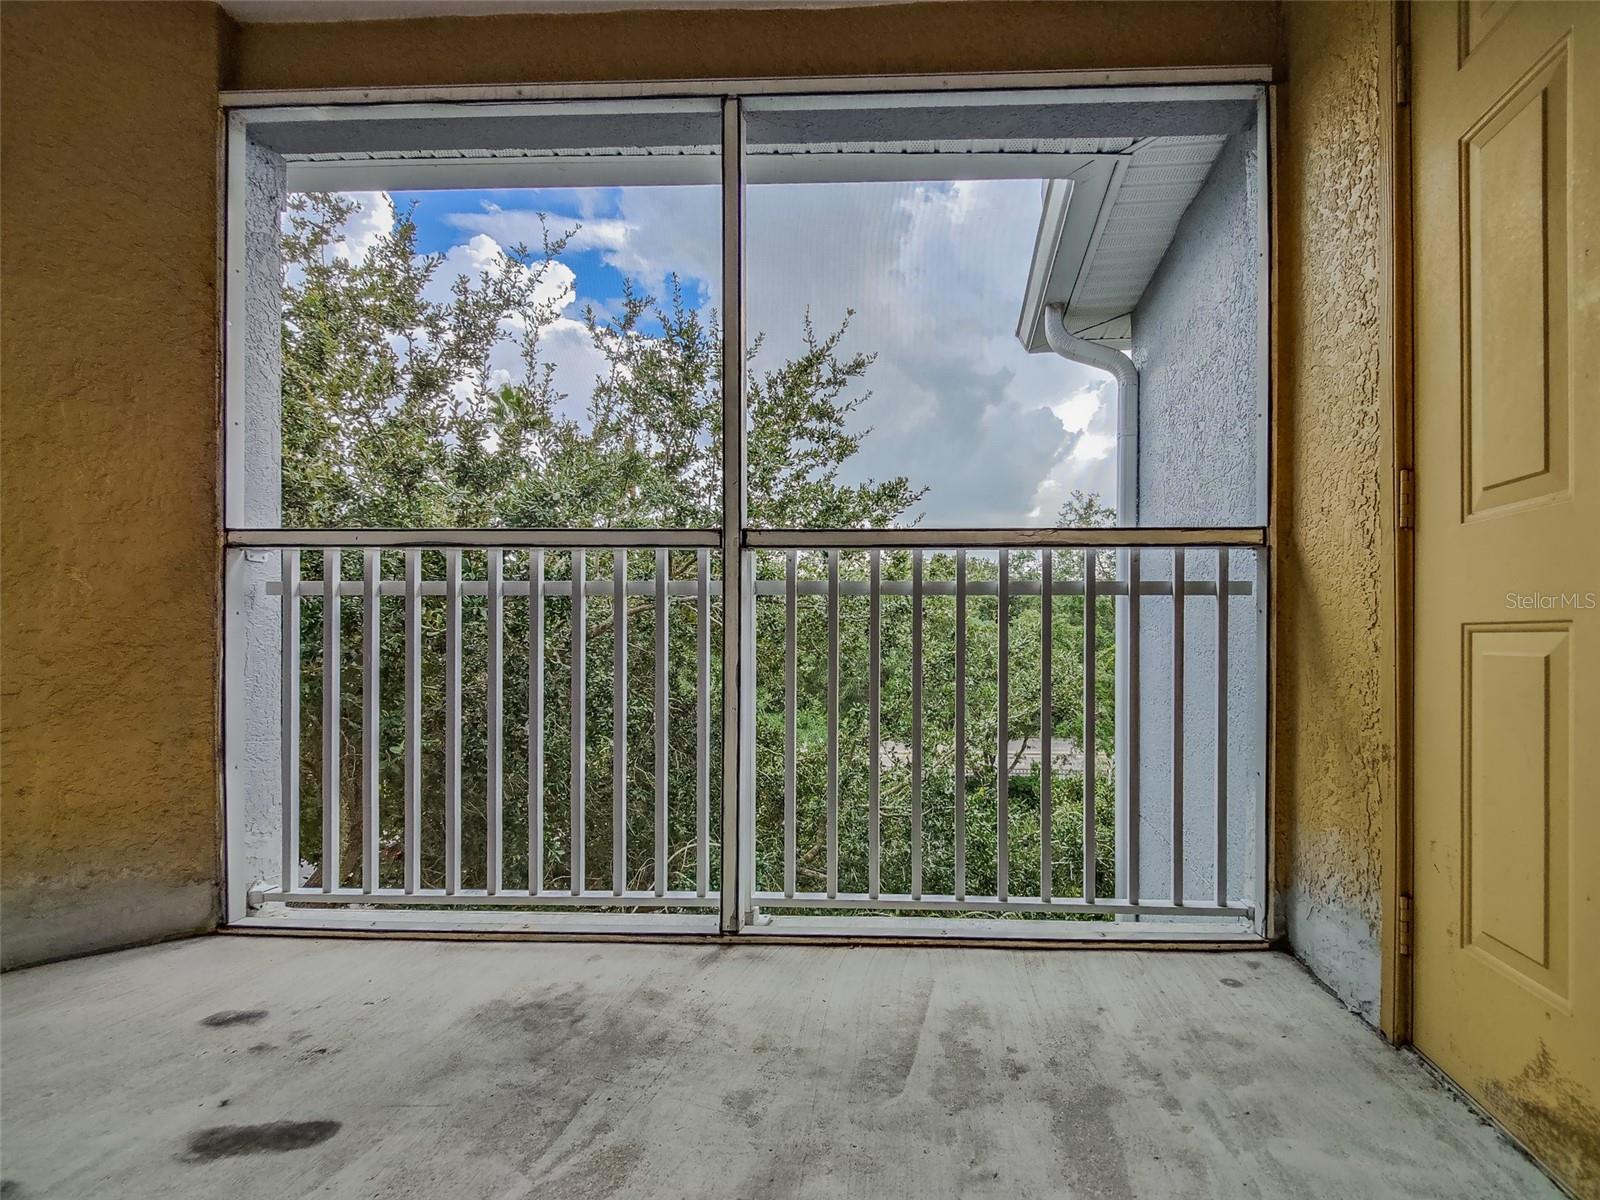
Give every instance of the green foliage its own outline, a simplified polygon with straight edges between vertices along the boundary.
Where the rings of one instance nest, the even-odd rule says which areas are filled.
[[[582,422],[569,416],[541,342],[567,301],[550,287],[566,237],[546,234],[537,252],[520,245],[473,277],[457,277],[442,302],[424,295],[444,260],[417,252],[417,226],[406,212],[359,263],[335,252],[350,201],[321,193],[293,198],[283,242],[288,271],[283,296],[283,522],[289,526],[705,527],[721,517],[721,330],[672,283],[664,300],[626,288],[616,316],[584,315],[588,336],[602,362]],[[869,434],[851,429],[873,356],[842,351],[849,313],[827,334],[806,321],[799,355],[768,366],[758,338],[750,353],[748,473],[751,523],[779,527],[886,527],[906,520],[922,493],[903,477],[847,485],[840,472]],[[613,733],[619,710],[627,733],[624,872],[629,888],[654,885],[655,606],[648,594],[614,605],[609,593],[588,600],[585,705],[585,885],[609,888],[613,861]],[[954,601],[941,596],[924,601],[924,891],[954,890]],[[966,877],[971,894],[993,893],[997,837],[997,602],[972,599],[967,614]],[[827,624],[821,601],[805,598],[798,614],[796,743],[798,888],[821,892],[826,882]],[[882,890],[909,891],[911,781],[907,747],[912,739],[910,601],[890,596],[883,603],[881,721]],[[840,622],[840,888],[866,890],[869,756],[866,600],[845,599]],[[698,678],[694,605],[668,605],[669,888],[695,887]],[[572,640],[568,600],[549,598],[542,632],[545,887],[570,886]],[[757,604],[757,886],[781,888],[784,827],[784,605]],[[487,616],[483,598],[463,601],[463,886],[483,887],[486,872]],[[399,600],[380,606],[380,884],[402,883],[404,756],[404,633]],[[529,608],[516,600],[505,605],[505,886],[527,885]],[[422,885],[437,888],[444,879],[444,602],[430,596],[423,604]],[[341,615],[341,880],[356,883],[360,864],[360,603],[345,603]],[[303,858],[321,859],[322,609],[313,598],[304,602]],[[1054,686],[1049,720],[1057,746],[1082,743],[1083,601],[1057,596],[1050,635]],[[1042,724],[1038,678],[1043,632],[1038,594],[1012,601],[1009,741],[1036,745]],[[1041,777],[1037,768],[1008,780],[1011,893],[1038,891]],[[1056,894],[1073,894],[1082,881],[1082,777],[1058,764],[1051,781]],[[1097,723],[1096,844],[1102,896],[1111,883],[1111,722]],[[720,718],[710,705],[710,839],[718,840]],[[1074,492],[1061,524],[1111,524],[1098,498]],[[1112,638],[1097,641],[1097,711],[1111,713]],[[619,620],[631,670],[619,705],[611,679]],[[490,353],[514,344],[521,368],[511,380],[490,377]],[[623,555],[626,579],[654,579],[656,557],[649,551]],[[670,578],[693,579],[699,566],[692,551],[666,556]],[[1038,555],[1013,554],[1012,578],[1039,580]],[[927,579],[954,579],[953,555],[927,555]],[[589,553],[586,578],[612,579],[612,553]],[[910,578],[909,554],[884,554],[884,579]],[[527,581],[530,555],[506,552],[505,578]],[[995,581],[994,558],[969,556],[973,584]],[[572,554],[549,552],[546,578],[570,577]],[[719,628],[711,629],[711,696],[720,696]],[[866,579],[866,554],[843,555],[843,578]],[[1056,578],[1082,574],[1081,556],[1057,554]],[[485,552],[462,556],[467,578],[485,578]],[[423,553],[423,578],[442,578],[443,554]],[[762,554],[757,571],[781,578],[782,556]],[[383,577],[400,577],[402,554],[384,552]],[[801,555],[801,573],[821,577],[822,556]],[[343,576],[359,577],[358,554],[345,554]],[[1112,608],[1103,600],[1096,620],[1109,633]]]

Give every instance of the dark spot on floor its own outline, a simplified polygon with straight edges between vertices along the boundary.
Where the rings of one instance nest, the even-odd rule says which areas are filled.
[[[762,1089],[755,1087],[750,1087],[737,1090],[723,1097],[721,1103],[722,1109],[744,1124],[747,1128],[754,1129],[760,1125],[764,1114],[766,1097]]]
[[[224,1010],[208,1015],[200,1021],[201,1025],[209,1027],[228,1027],[238,1025],[257,1023],[269,1016],[267,1010]]]
[[[218,1126],[200,1130],[191,1135],[183,1159],[193,1162],[205,1162],[230,1157],[260,1153],[272,1153],[306,1149],[328,1140],[340,1130],[341,1122],[329,1120],[283,1121],[249,1125]]]
[[[1253,960],[1246,960],[1245,964],[1248,969],[1254,971],[1262,970],[1260,962]]]
[[[22,1200],[23,1194],[21,1186],[15,1179],[0,1179],[0,1200]]]
[[[1240,980],[1229,977],[1224,977],[1219,981],[1225,986],[1232,988],[1241,988],[1245,985]]]
[[[262,1042],[253,1044],[248,1048],[248,1052],[252,1054],[260,1054],[272,1052],[278,1048],[275,1045],[270,1043]]]

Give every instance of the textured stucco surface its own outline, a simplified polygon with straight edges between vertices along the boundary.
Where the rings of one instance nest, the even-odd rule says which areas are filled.
[[[1191,203],[1133,315],[1133,359],[1140,372],[1139,453],[1139,517],[1141,525],[1247,525],[1265,522],[1265,505],[1260,486],[1264,470],[1265,423],[1261,408],[1260,300],[1259,187],[1255,121],[1230,137]]]
[[[1280,310],[1285,354],[1280,419],[1277,729],[1278,878],[1290,940],[1296,952],[1343,1000],[1369,1020],[1376,1019],[1380,977],[1381,822],[1395,761],[1384,721],[1385,655],[1379,564],[1384,545],[1379,484],[1385,473],[1380,365],[1380,117],[1378,85],[1383,35],[1377,4],[1295,5],[1289,15],[1286,123],[1280,132],[1282,171]]]
[[[1255,524],[1263,520],[1264,420],[1261,403],[1259,201],[1255,123],[1232,136],[1186,212],[1133,317],[1133,358],[1140,371],[1138,463],[1138,523],[1148,526]],[[1255,896],[1256,798],[1266,759],[1259,696],[1264,685],[1254,600],[1240,596],[1230,601],[1228,640],[1228,895],[1247,900]],[[1216,675],[1217,647],[1214,600],[1185,602],[1184,672],[1184,856],[1186,896],[1209,897],[1214,891]],[[1141,825],[1141,895],[1166,895],[1171,889],[1172,835],[1168,803],[1173,777],[1173,615],[1169,603],[1153,599],[1141,606],[1141,791],[1146,798]],[[1185,578],[1216,579],[1217,554],[1193,549],[1186,554]],[[1171,580],[1171,554],[1160,550],[1143,555],[1145,578]],[[1230,559],[1230,578],[1255,579],[1256,555],[1237,551]]]
[[[3,8],[3,188],[3,456],[3,836],[0,840],[0,951],[7,965],[202,929],[214,920],[218,871],[217,707],[218,571],[215,255],[216,91],[224,23],[211,6],[6,4]]]
[[[899,4],[830,8],[533,14],[379,22],[245,26],[240,38],[233,85],[245,89],[514,83],[532,81],[713,78],[853,74],[1130,68],[1278,63],[1279,16],[1276,4],[1160,1],[1134,6],[1097,0],[1019,4],[998,0],[962,0],[958,3]]]
[[[278,554],[257,550],[229,553],[226,586],[229,658],[225,665],[227,789],[228,916],[244,915],[251,886],[281,880],[281,613],[278,599],[267,594],[266,584],[282,576]],[[281,364],[282,249],[281,218],[286,199],[286,171],[281,156],[250,143],[245,154],[244,274],[242,291],[246,315],[239,392],[232,397],[227,419],[231,446],[228,524],[271,528],[281,522],[282,369]]]

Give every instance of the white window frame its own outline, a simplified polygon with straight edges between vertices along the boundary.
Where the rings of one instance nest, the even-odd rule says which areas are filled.
[[[926,93],[1004,93],[1029,102],[1089,88],[1097,102],[1205,99],[1271,83],[1270,66],[1219,68],[723,80],[222,93],[226,166],[222,176],[224,294],[222,299],[224,588],[227,595],[232,553],[282,546],[484,545],[595,546],[716,546],[723,556],[723,711],[740,717],[723,721],[721,931],[742,932],[750,922],[753,861],[744,851],[754,789],[752,693],[753,552],[760,548],[872,546],[962,548],[1203,545],[1250,547],[1259,561],[1256,586],[1265,764],[1255,798],[1256,844],[1254,926],[1259,936],[1269,935],[1272,738],[1270,653],[1273,615],[1267,589],[1274,558],[1270,454],[1262,453],[1259,485],[1264,525],[1228,528],[783,530],[748,527],[744,461],[746,401],[744,303],[745,192],[753,167],[745,151],[743,99],[788,96],[805,105],[848,104],[857,96],[905,94],[908,105]],[[464,105],[521,110],[549,101],[587,101],[623,113],[639,100],[714,99],[721,104],[722,152],[711,161],[680,166],[678,182],[721,182],[723,216],[723,507],[721,527],[711,529],[565,530],[462,529],[318,531],[248,525],[242,519],[244,481],[229,466],[242,460],[244,431],[230,400],[244,394],[246,141],[253,126],[289,119],[337,120],[356,115],[458,115]],[[303,186],[341,190],[403,187],[407,178],[429,187],[474,187],[491,170],[499,186],[556,186],[582,170],[585,183],[593,183],[594,161],[533,157],[473,163],[421,160],[303,165]],[[1261,363],[1271,363],[1268,194],[1272,177],[1267,109],[1257,125],[1262,176],[1259,346]],[[238,921],[247,911],[247,887],[229,853],[235,830],[227,795],[237,755],[229,748],[223,778],[227,918]],[[238,692],[239,664],[224,662],[224,745],[239,744],[227,697]],[[1261,438],[1270,445],[1272,415],[1270,370],[1260,374]],[[616,164],[606,183],[646,182],[642,167]],[[759,166],[755,181],[783,181],[782,163]],[[992,178],[1005,164],[973,161],[967,173]],[[1071,174],[1083,156],[1060,155],[1059,173]],[[1119,453],[1119,500],[1130,466]],[[234,613],[224,611],[224,648]]]

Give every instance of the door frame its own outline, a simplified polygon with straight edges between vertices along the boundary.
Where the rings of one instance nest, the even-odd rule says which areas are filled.
[[[1379,1029],[1393,1045],[1410,1044],[1412,1023],[1411,899],[1414,864],[1414,518],[1414,395],[1413,184],[1410,91],[1410,0],[1388,0],[1381,17],[1387,69],[1379,68],[1378,90],[1380,129],[1379,180],[1380,423],[1383,438],[1380,506],[1384,545],[1380,557],[1380,618],[1386,633],[1381,676],[1391,682],[1382,695],[1381,729],[1395,753],[1381,830],[1381,960]]]

